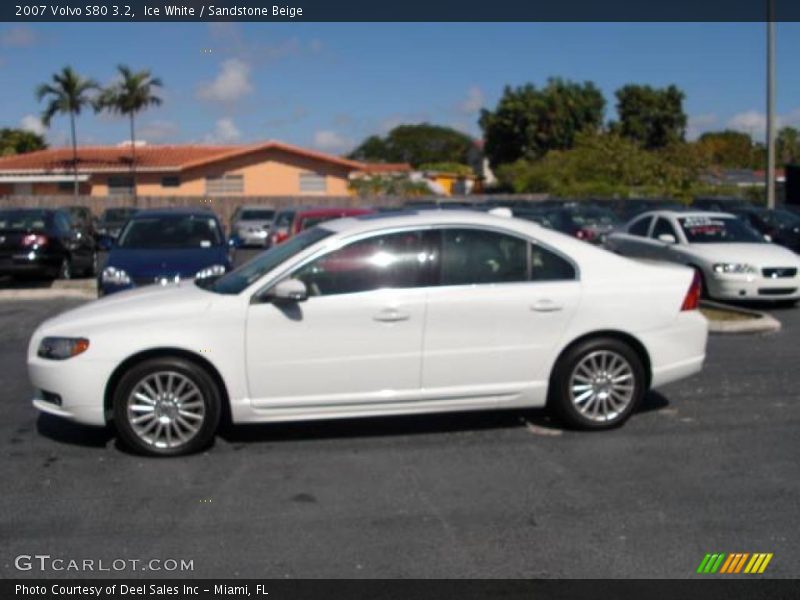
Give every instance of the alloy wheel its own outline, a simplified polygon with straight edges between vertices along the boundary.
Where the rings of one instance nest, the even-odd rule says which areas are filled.
[[[200,388],[188,377],[175,371],[157,371],[148,374],[135,384],[127,400],[127,418],[131,428],[141,441],[149,446],[161,449],[177,448],[190,442],[202,428],[206,415],[206,403]]]
[[[613,350],[597,350],[589,353],[578,362],[572,372],[569,382],[569,393],[572,404],[585,418],[598,423],[612,421],[621,415],[634,399],[635,381],[633,368],[625,357]]]

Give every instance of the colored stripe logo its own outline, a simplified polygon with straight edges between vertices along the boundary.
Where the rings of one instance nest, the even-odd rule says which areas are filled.
[[[773,553],[707,553],[698,567],[696,572],[700,574],[713,574],[717,573],[724,574],[759,574],[764,573],[773,556]]]

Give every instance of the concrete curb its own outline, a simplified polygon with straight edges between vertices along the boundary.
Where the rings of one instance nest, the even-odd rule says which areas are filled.
[[[779,331],[782,327],[780,322],[772,316],[763,312],[728,305],[705,300],[701,302],[701,307],[705,307],[734,312],[748,315],[752,318],[744,321],[717,321],[708,319],[709,329],[710,333],[733,334],[762,333],[771,333]]]
[[[45,300],[59,298],[72,298],[97,299],[97,292],[85,289],[65,289],[43,288],[22,288],[20,289],[10,289],[0,290],[0,301],[31,300]]]

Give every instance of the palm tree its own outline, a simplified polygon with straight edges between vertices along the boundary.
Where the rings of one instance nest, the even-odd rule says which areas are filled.
[[[94,80],[84,78],[67,65],[60,72],[53,74],[51,83],[45,83],[38,86],[35,93],[38,101],[47,100],[47,105],[41,116],[42,123],[48,128],[55,114],[69,114],[70,119],[72,150],[72,159],[74,179],[74,193],[76,197],[79,193],[77,144],[75,120],[83,108],[93,102],[90,92],[100,88]]]
[[[118,65],[120,79],[103,90],[98,98],[95,106],[96,110],[104,110],[129,116],[131,141],[131,168],[134,202],[137,196],[136,187],[136,150],[135,127],[135,115],[150,106],[159,106],[163,100],[154,94],[154,88],[162,88],[162,81],[158,78],[152,76],[150,70],[132,71],[127,65]]]

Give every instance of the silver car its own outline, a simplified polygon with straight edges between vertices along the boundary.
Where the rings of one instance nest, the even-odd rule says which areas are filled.
[[[238,208],[232,217],[231,228],[231,233],[239,238],[241,244],[247,246],[266,246],[267,244],[269,230],[271,226],[275,212],[273,208],[265,207],[256,205],[254,206],[243,206]]]

